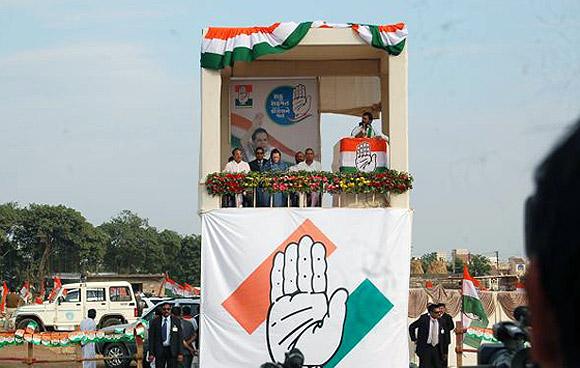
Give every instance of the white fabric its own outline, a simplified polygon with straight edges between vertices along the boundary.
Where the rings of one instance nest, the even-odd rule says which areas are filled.
[[[240,34],[226,40],[215,38],[203,38],[201,47],[202,53],[214,53],[223,55],[226,52],[231,52],[234,48],[241,47],[250,48],[259,43],[266,43],[271,46],[274,47],[281,45],[291,33],[295,31],[299,24],[295,22],[284,22],[274,29],[273,33],[260,32],[256,32],[249,34]]]
[[[250,172],[250,168],[248,163],[244,161],[243,160],[238,163],[234,160],[232,161],[227,163],[224,169],[224,172],[235,173],[246,173]]]
[[[429,333],[427,343],[433,345],[431,346],[436,346],[439,342],[439,325],[438,320],[431,317],[430,316],[430,320]]]
[[[479,295],[478,294],[475,286],[471,280],[467,279],[463,279],[462,288],[462,295],[465,296],[473,297],[474,298],[479,299]]]
[[[95,343],[88,343],[83,346],[82,349],[83,358],[86,359],[96,358]],[[97,328],[96,324],[94,320],[90,318],[85,318],[87,319],[82,320],[80,324],[80,331],[95,331]],[[96,361],[82,361],[83,368],[96,368]]]
[[[290,328],[277,333],[268,330],[275,318],[270,313],[294,290],[299,292],[291,298],[305,302],[304,307],[313,309],[331,304],[327,319],[306,344],[296,344],[313,366],[360,367],[384,366],[387,358],[389,367],[409,367],[407,328],[408,293],[412,211],[405,209],[383,208],[361,209],[334,208],[282,209],[247,208],[243,210],[219,209],[202,214],[202,285],[200,327],[202,334],[200,353],[200,367],[235,368],[257,367],[271,359],[269,348],[280,357],[286,345],[271,343],[279,341]],[[348,341],[353,335],[346,336],[342,321],[365,319],[379,303],[371,302],[356,307],[357,294],[352,294],[365,283],[370,283],[378,293],[391,302],[393,307],[379,318],[359,342],[334,365],[325,365],[327,359],[336,355],[328,347],[338,341]],[[267,274],[247,288],[252,294],[231,304],[225,302],[261,269],[267,269]],[[254,328],[246,328],[242,319],[234,316],[235,312],[260,317]],[[322,292],[327,296],[320,301],[309,305],[314,297]],[[303,282],[301,277],[293,278],[298,271],[313,283]],[[321,249],[330,249],[332,243],[336,247],[333,253],[320,253]],[[266,299],[265,310],[253,293]],[[303,253],[312,263],[312,268],[301,258]],[[300,292],[305,289],[312,288],[312,293]],[[279,324],[293,322],[289,318]],[[296,265],[282,268],[281,264]]]
[[[303,161],[298,164],[291,166],[289,170],[292,171],[302,171],[311,172],[322,171],[322,167],[321,163],[315,160],[313,160],[313,162],[309,165],[304,161]]]

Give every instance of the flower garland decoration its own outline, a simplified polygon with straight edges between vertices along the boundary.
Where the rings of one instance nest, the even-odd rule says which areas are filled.
[[[385,194],[389,193],[400,194],[412,189],[413,178],[409,173],[392,170],[388,170],[384,172],[370,173],[359,172],[355,173],[309,172],[280,172],[220,173],[209,174],[206,179],[206,187],[209,194],[213,196],[233,195],[253,190],[259,187],[270,193],[306,193],[315,192],[335,194],[361,194],[368,193]]]

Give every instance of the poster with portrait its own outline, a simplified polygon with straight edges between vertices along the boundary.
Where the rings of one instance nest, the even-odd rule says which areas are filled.
[[[231,149],[238,147],[242,149],[244,160],[251,161],[255,159],[254,151],[258,147],[264,148],[266,158],[270,157],[270,152],[274,149],[278,149],[282,155],[282,160],[290,164],[294,164],[294,156],[296,152],[312,147],[320,161],[320,117],[318,109],[319,100],[317,80],[313,78],[301,78],[299,79],[232,79],[230,86],[230,107]]]

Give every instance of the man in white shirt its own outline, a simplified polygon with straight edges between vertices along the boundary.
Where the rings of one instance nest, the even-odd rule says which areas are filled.
[[[410,338],[416,345],[416,353],[420,361],[419,368],[440,368],[444,367],[444,362],[441,350],[440,342],[444,339],[444,331],[440,323],[440,316],[437,304],[431,304],[427,306],[428,313],[422,315],[414,322],[410,324],[409,329]]]
[[[242,160],[242,152],[239,148],[235,148],[232,152],[233,160],[227,163],[223,171],[230,173],[246,173],[250,172],[250,167],[248,163]]]
[[[87,318],[81,321],[80,326],[79,325],[81,331],[94,331],[98,329],[95,322],[96,314],[96,309],[89,309],[88,311]],[[92,359],[96,357],[95,347],[95,343],[87,343],[82,346],[83,359]],[[83,361],[82,366],[85,368],[96,368],[96,361]]]
[[[229,173],[246,173],[250,172],[250,167],[248,163],[242,160],[242,152],[240,148],[235,148],[232,152],[233,160],[227,163],[223,171]],[[248,202],[243,194],[241,193],[234,196],[226,196],[225,201],[228,207],[244,207],[244,202]]]
[[[305,153],[305,160],[293,166],[288,170],[293,171],[318,172],[322,171],[322,167],[319,161],[314,160],[315,154],[312,148],[308,148],[304,151]],[[308,206],[313,207],[320,207],[321,203],[320,198],[320,192],[313,192],[309,194],[309,201]]]

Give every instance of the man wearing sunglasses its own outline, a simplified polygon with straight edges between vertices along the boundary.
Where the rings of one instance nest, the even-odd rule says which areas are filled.
[[[160,306],[161,310],[161,316],[152,320],[150,323],[148,338],[149,352],[149,357],[148,359],[151,363],[154,359],[156,368],[177,368],[179,362],[183,362],[183,336],[181,322],[179,318],[171,314],[172,307],[170,303],[164,303]]]
[[[539,363],[541,367],[580,367],[580,356],[578,352],[577,334],[580,329],[580,318],[578,312],[578,304],[580,300],[580,272],[578,268],[580,255],[580,124],[576,124],[571,134],[552,151],[536,171],[536,192],[526,201],[525,216],[525,234],[526,252],[530,260],[526,281],[526,285],[532,322],[532,355],[535,362]]]

